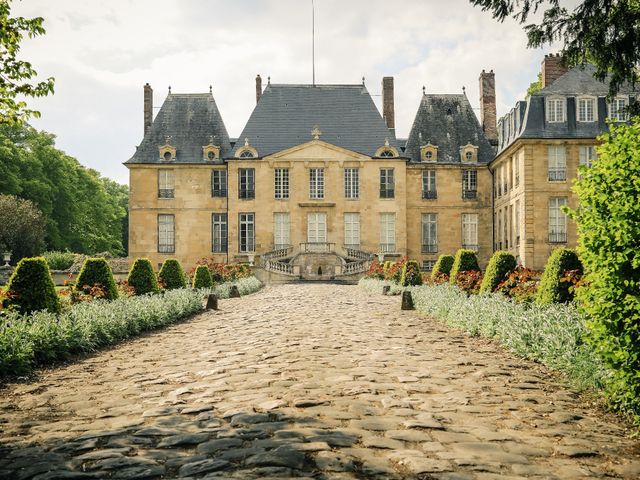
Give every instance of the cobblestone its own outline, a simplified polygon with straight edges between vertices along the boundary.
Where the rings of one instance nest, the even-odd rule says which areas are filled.
[[[449,480],[610,478],[635,480],[640,474],[638,443],[625,436],[625,425],[588,406],[558,376],[538,365],[512,356],[490,341],[467,337],[413,311],[400,311],[399,297],[370,296],[356,286],[312,284],[269,287],[254,295],[221,301],[219,311],[208,311],[187,321],[66,365],[44,371],[29,383],[8,384],[0,392],[0,479],[133,478],[252,479],[256,478],[399,479],[426,478]]]

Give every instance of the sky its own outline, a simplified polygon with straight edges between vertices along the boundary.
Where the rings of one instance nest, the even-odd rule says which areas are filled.
[[[121,164],[132,156],[143,135],[143,86],[147,81],[154,89],[154,116],[166,97],[169,85],[174,93],[207,92],[210,85],[231,138],[239,136],[255,105],[255,75],[276,83],[311,83],[311,0],[47,0],[13,0],[12,15],[44,17],[45,36],[23,40],[20,57],[31,62],[41,78],[52,76],[56,78],[55,95],[30,101],[30,106],[40,111],[43,117],[31,121],[32,126],[55,134],[57,146],[84,164],[119,182],[128,184],[128,170]],[[543,50],[527,49],[523,27],[510,18],[500,24],[486,12],[464,0],[315,0],[316,83],[358,84],[364,82],[380,110],[382,76],[394,76],[396,129],[398,138],[406,138],[418,108],[424,85],[429,93],[461,93],[463,86],[479,117],[478,77],[482,69],[495,71],[498,117],[504,114],[524,95],[529,84],[535,80],[545,53],[556,52],[551,46]]]

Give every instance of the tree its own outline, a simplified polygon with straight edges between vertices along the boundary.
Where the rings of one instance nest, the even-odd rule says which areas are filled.
[[[29,109],[22,97],[42,97],[54,92],[54,79],[51,77],[44,81],[30,84],[30,80],[38,74],[29,62],[19,59],[20,43],[26,35],[31,38],[44,34],[43,18],[39,17],[30,19],[10,16],[10,0],[0,0],[0,123],[20,124],[32,117],[40,117],[40,112]]]
[[[526,97],[527,98],[536,93],[542,89],[542,75],[540,71],[537,76],[537,80],[536,81],[531,83],[527,90]]]
[[[0,251],[6,248],[12,252],[12,258],[16,261],[24,257],[33,256],[41,252],[44,245],[45,226],[42,214],[31,201],[22,199],[12,195],[0,195],[0,210],[2,218],[0,222]]]
[[[528,47],[536,48],[558,41],[563,42],[562,55],[568,66],[582,65],[586,62],[592,63],[596,68],[595,77],[603,82],[609,74],[609,96],[615,95],[626,81],[630,82],[634,85],[639,81],[638,66],[640,59],[640,35],[637,30],[640,19],[640,2],[636,0],[583,0],[572,12],[560,5],[560,0],[470,0],[473,5],[481,7],[483,11],[491,11],[493,17],[501,22],[507,17],[511,16],[521,24],[525,24],[531,15],[543,9],[543,16],[540,23],[531,23],[523,26],[528,38]]]

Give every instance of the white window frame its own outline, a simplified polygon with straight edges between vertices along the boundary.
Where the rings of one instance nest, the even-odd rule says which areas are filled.
[[[158,214],[158,227],[157,231],[158,237],[158,253],[175,253],[175,214]]]
[[[438,215],[434,213],[421,213],[421,239],[422,237],[421,249],[422,253],[436,253],[438,249],[437,226]]]
[[[275,199],[289,199],[289,168],[274,168],[274,195]]]
[[[477,170],[474,169],[462,170],[462,192],[463,198],[477,198]]]
[[[545,105],[546,119],[547,123],[564,123],[566,120],[566,98],[560,97],[551,96],[546,98]]]
[[[567,243],[567,216],[561,209],[562,206],[567,205],[567,197],[549,197],[549,243]]]
[[[228,217],[227,213],[212,213],[212,253],[225,253],[228,249]]]
[[[345,231],[344,242],[346,248],[360,249],[360,213],[354,212],[346,212],[344,215],[344,223]]]
[[[323,212],[312,212],[307,214],[307,242],[314,244],[327,242],[327,214]]]
[[[310,199],[324,199],[324,168],[309,168],[309,193]]]
[[[384,253],[396,252],[396,213],[384,212],[380,214],[380,251]]]
[[[515,205],[514,217],[515,241],[514,247],[519,247],[521,238],[521,228],[520,223],[521,213],[520,211],[521,207],[520,200],[516,200]]]
[[[360,191],[359,186],[359,168],[344,168],[344,193],[346,199],[359,199],[359,195]]]
[[[422,171],[422,198],[430,198],[434,199],[437,198],[437,175],[435,169],[426,169]]]
[[[174,170],[172,169],[158,169],[158,198],[168,198],[166,199],[174,198],[175,192],[174,177],[175,179]]]
[[[591,167],[592,163],[597,157],[597,153],[594,145],[579,145],[579,166]]]
[[[566,181],[567,177],[566,150],[566,145],[548,145],[547,151],[548,165],[548,181]]]
[[[592,123],[596,121],[598,117],[597,110],[597,97],[587,96],[581,96],[576,99],[576,118],[577,122],[584,123]],[[591,109],[587,108],[590,103],[591,105]]]
[[[286,212],[274,212],[274,250],[277,250],[287,248],[290,244],[290,213]]]
[[[608,118],[616,122],[624,122],[628,121],[628,113],[626,109],[629,104],[629,100],[628,97],[618,96],[608,103]]]
[[[464,248],[478,250],[478,213],[462,213],[462,247]]]
[[[250,253],[255,252],[255,213],[251,212],[243,212],[238,214],[238,248],[240,253]]]

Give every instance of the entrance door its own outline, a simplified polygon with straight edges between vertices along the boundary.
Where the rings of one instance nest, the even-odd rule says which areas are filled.
[[[313,245],[309,245],[309,249],[312,249],[316,251],[324,251],[327,247],[326,243],[327,241],[327,230],[326,213],[309,213],[307,217],[308,231],[307,241]]]

